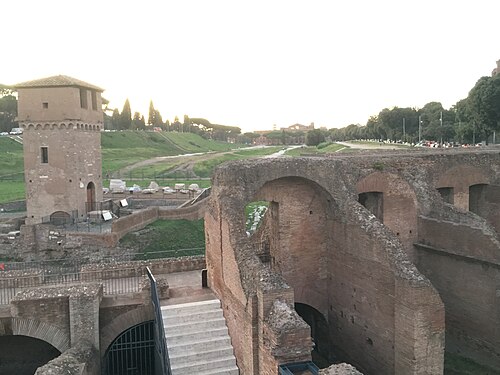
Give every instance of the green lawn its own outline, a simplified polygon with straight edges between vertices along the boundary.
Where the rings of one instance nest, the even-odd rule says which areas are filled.
[[[0,203],[4,203],[19,200],[25,200],[25,186],[24,181],[4,181],[0,180]]]
[[[337,152],[344,149],[349,149],[344,146],[334,143],[332,143],[325,147],[321,148],[314,146],[309,146],[296,148],[286,151],[285,154],[286,155],[294,157],[299,156],[315,154],[332,153]]]
[[[201,161],[195,164],[193,168],[195,174],[200,177],[211,177],[212,174],[215,167],[223,163],[228,161],[246,159],[251,158],[255,158],[263,156],[272,154],[283,148],[281,147],[267,147],[265,148],[258,148],[246,150],[241,150],[231,153],[226,154]]]
[[[204,254],[205,243],[204,220],[201,219],[196,221],[180,220],[159,220],[134,233],[129,233],[120,240],[120,245],[126,247],[140,250],[143,254],[137,258],[148,259],[164,257],[174,257],[190,255],[200,255]]]
[[[19,143],[7,137],[0,137],[0,180],[7,179],[12,179],[20,181],[24,180],[23,179],[23,171],[24,167],[23,160],[23,146]]]
[[[225,142],[213,141],[205,139],[198,135],[193,133],[164,132],[160,133],[173,144],[177,147],[184,150],[184,152],[194,153],[198,152],[217,151],[227,151],[242,146],[237,144],[232,144]]]

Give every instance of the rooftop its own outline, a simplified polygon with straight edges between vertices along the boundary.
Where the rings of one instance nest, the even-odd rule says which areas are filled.
[[[19,83],[14,85],[15,88],[31,88],[54,87],[80,87],[95,90],[101,92],[105,90],[99,87],[71,77],[63,75],[58,75],[45,78]]]

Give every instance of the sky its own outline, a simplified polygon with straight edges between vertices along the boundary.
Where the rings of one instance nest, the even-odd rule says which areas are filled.
[[[172,121],[175,116],[203,117],[214,123],[241,127],[245,131],[285,127],[297,123],[333,128],[358,123],[364,125],[370,116],[378,114],[383,108],[402,107],[423,107],[427,102],[440,101],[446,109],[465,97],[481,76],[490,75],[500,57],[500,32],[498,28],[499,0],[454,1],[448,0],[302,0],[198,0],[119,0],[54,1],[16,0],[2,3],[0,10],[2,27],[0,69],[0,84],[12,84],[61,74],[70,76],[104,88],[103,96],[110,101],[110,107],[122,110],[125,100],[129,99],[133,111],[139,111],[147,118],[150,99],[165,119]]]

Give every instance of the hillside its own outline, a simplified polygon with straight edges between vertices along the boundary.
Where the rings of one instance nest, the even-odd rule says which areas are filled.
[[[207,140],[198,135],[190,133],[159,133],[139,131],[123,131],[119,132],[101,132],[102,159],[103,165],[103,175],[109,174],[124,167],[138,162],[156,157],[213,151],[226,151],[238,147],[238,145]],[[0,137],[0,203],[24,198],[24,184],[23,145],[7,137]]]
[[[204,152],[213,150],[220,151],[224,151],[236,147],[235,145],[223,142],[217,142],[203,139],[201,136],[190,133],[165,132],[161,133],[137,131],[122,131],[120,132],[103,132],[101,138],[103,169],[104,173],[116,171],[128,165],[144,160],[159,156],[169,156],[189,153]]]
[[[15,141],[8,137],[0,137],[0,179],[4,179],[6,178],[10,179],[15,178],[22,180],[23,167],[23,145]]]

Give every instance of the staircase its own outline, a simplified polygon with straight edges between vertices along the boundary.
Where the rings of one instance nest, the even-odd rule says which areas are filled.
[[[235,375],[239,374],[230,339],[219,300],[212,300],[172,305],[161,307],[166,336],[167,346],[173,375],[195,374],[200,375],[213,375],[220,374]]]

